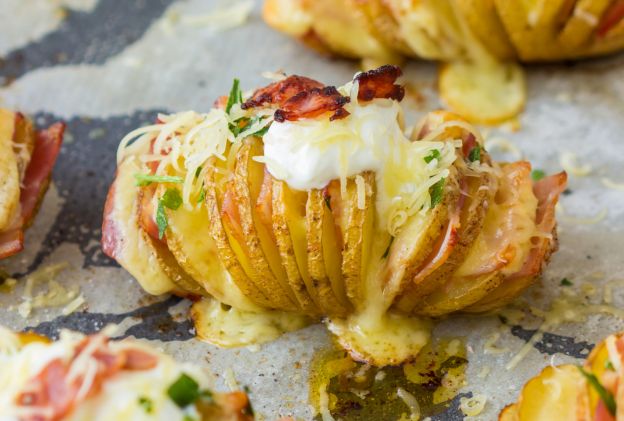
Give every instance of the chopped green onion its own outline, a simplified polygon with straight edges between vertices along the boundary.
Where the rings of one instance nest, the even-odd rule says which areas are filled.
[[[174,188],[168,188],[160,199],[160,202],[166,207],[173,210],[177,210],[182,204],[183,200],[178,189]]]
[[[158,228],[158,233],[159,239],[162,239],[163,237],[168,224],[167,216],[165,212],[164,207],[161,201],[159,201],[158,204],[156,216],[156,221]]]
[[[531,177],[533,181],[538,181],[545,177],[545,173],[544,171],[539,169],[536,169],[531,172]]]
[[[469,155],[468,157],[471,162],[480,161],[481,157],[481,146],[477,144],[469,153]]]
[[[171,400],[175,402],[178,407],[183,408],[196,401],[200,397],[199,385],[195,380],[186,374],[183,373],[168,389],[167,393]]]
[[[197,419],[187,414],[188,415],[185,415],[182,421],[197,421]]]
[[[564,286],[571,286],[574,284],[571,281],[566,278],[563,278],[561,281],[561,285]]]
[[[153,404],[152,400],[146,397],[142,396],[140,396],[138,401],[139,405],[144,409],[146,413],[150,414],[153,410]]]
[[[196,170],[194,177],[196,179],[198,178],[203,168],[202,166],[199,166]]]
[[[240,83],[239,79],[235,78],[232,85],[230,93],[228,99],[225,111],[229,113],[233,105],[237,103],[242,103],[242,92],[240,89]]]
[[[200,398],[204,401],[208,403],[212,403],[214,400],[212,391],[208,389],[207,389],[200,391]]]
[[[429,155],[423,158],[426,163],[428,163],[432,161],[434,159],[438,159],[438,161],[441,157],[441,154],[439,150],[437,149],[433,149],[429,154]]]
[[[134,174],[136,181],[136,186],[147,186],[153,183],[179,183],[177,184],[183,183],[183,177],[173,176],[154,175],[146,174]]]
[[[612,394],[603,387],[600,383],[595,375],[591,373],[586,372],[582,367],[578,366],[577,367],[581,373],[586,379],[591,386],[592,386],[603,402],[611,415],[615,416],[616,412],[616,402]]]
[[[433,208],[439,204],[442,200],[444,188],[445,180],[444,178],[440,179],[440,180],[430,187],[429,191],[431,198],[431,208]]]
[[[615,371],[615,368],[610,360],[606,360],[604,365],[605,369],[612,370],[610,371]]]

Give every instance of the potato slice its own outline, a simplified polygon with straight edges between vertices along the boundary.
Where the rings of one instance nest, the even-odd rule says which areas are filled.
[[[215,244],[219,259],[238,287],[250,300],[259,305],[271,308],[272,304],[251,279],[250,275],[252,271],[251,266],[240,245],[228,230],[232,232],[231,224],[227,218],[222,218],[222,210],[223,194],[221,185],[223,176],[216,170],[223,170],[223,166],[218,164],[214,157],[207,165],[205,172],[205,181],[204,185],[206,190],[205,204],[209,222],[209,232]]]
[[[464,177],[468,194],[464,196],[462,208],[459,219],[459,228],[457,232],[457,242],[453,245],[450,253],[442,264],[422,277],[417,275],[415,281],[406,293],[401,296],[396,306],[404,312],[411,312],[423,298],[444,285],[456,269],[461,265],[483,226],[488,206],[487,205],[495,189],[495,181],[489,173],[484,173],[477,177]]]
[[[233,190],[233,195],[240,219],[242,238],[240,242],[246,244],[244,248],[254,273],[254,281],[274,305],[276,309],[297,310],[299,306],[294,293],[290,288],[277,246],[271,234],[272,228],[265,226],[255,206],[258,199],[264,178],[264,164],[254,161],[253,157],[263,155],[262,143],[259,138],[252,137],[245,139],[237,154],[234,177],[229,185]]]
[[[501,60],[509,60],[515,58],[515,51],[510,41],[504,26],[501,21],[495,6],[494,0],[455,0],[455,4],[471,31],[486,48],[491,54]]]
[[[588,414],[587,401],[585,395],[586,382],[577,367],[573,365],[562,365],[557,367],[551,366],[544,368],[540,374],[528,382],[523,388],[517,403],[505,408],[499,417],[499,421],[567,420],[576,420],[585,419],[584,414]]]
[[[368,266],[370,258],[371,246],[374,234],[374,220],[376,211],[375,202],[375,176],[373,172],[365,172],[347,181],[346,196],[344,200],[338,202],[342,207],[341,212],[343,216],[342,236],[343,240],[342,263],[342,275],[347,296],[353,306],[357,307],[361,306],[364,296],[364,284],[366,279]],[[335,202],[333,195],[331,200]],[[332,204],[332,213],[334,208]]]
[[[347,300],[341,273],[342,251],[336,236],[336,224],[322,190],[314,189],[308,193],[308,199],[306,204],[307,248],[307,261],[309,274],[320,306],[324,313],[330,316],[344,316],[350,311],[350,306]]]
[[[15,113],[15,132],[13,138],[14,150],[17,160],[19,179],[23,180],[26,169],[30,161],[35,145],[35,141],[36,135],[34,126],[31,119],[20,113]]]
[[[359,8],[365,14],[369,21],[369,26],[375,37],[381,40],[386,45],[406,56],[415,56],[415,54],[410,48],[401,35],[399,25],[392,14],[386,1],[382,0],[369,0],[363,1],[355,2],[355,6]]]
[[[495,124],[503,122],[517,115],[524,108],[526,101],[526,84],[524,72],[519,65],[512,63],[503,63],[492,60],[478,60],[473,63],[463,62],[455,62],[441,65],[439,76],[439,89],[440,95],[444,102],[454,111],[472,122],[486,124]]]
[[[574,8],[574,12],[567,21],[564,27],[560,32],[558,36],[558,41],[565,50],[577,50],[584,49],[585,45],[589,42],[595,31],[597,24],[601,17],[611,4],[612,0],[578,0]],[[593,15],[595,21],[590,20]]]
[[[394,239],[389,247],[383,274],[386,295],[390,297],[398,297],[405,293],[410,287],[414,277],[432,251],[437,240],[444,231],[449,219],[449,211],[456,208],[460,196],[458,190],[452,186],[456,183],[457,171],[451,167],[451,173],[446,181],[442,200],[439,204],[424,215],[417,214],[410,219]]]
[[[13,221],[20,197],[20,181],[18,164],[18,160],[13,150],[13,140],[16,128],[16,120],[15,113],[5,109],[0,109],[0,231],[8,227]]]
[[[142,169],[137,160],[127,159],[118,165],[116,178],[107,195],[103,227],[103,237],[102,241],[106,254],[112,257],[136,279],[145,291],[153,295],[158,295],[178,290],[176,285],[162,268],[158,260],[158,256],[150,241],[146,241],[145,237],[140,229],[137,216],[138,208],[138,190],[135,184],[134,174],[140,173]]]
[[[168,227],[166,233],[167,246],[183,270],[190,275],[201,288],[220,301],[243,310],[257,310],[258,306],[251,301],[238,287],[219,259],[216,245],[210,236],[210,222],[204,205],[189,210],[183,206],[174,211],[167,209],[168,221]]]
[[[202,300],[195,302],[191,308],[191,316],[199,339],[221,347],[236,347],[259,344],[271,341],[285,333],[300,329],[312,323],[307,317],[287,312],[263,310],[249,311],[227,306],[211,298],[203,298]]]
[[[273,231],[279,250],[282,262],[286,271],[289,283],[303,310],[310,314],[320,314],[320,307],[317,296],[308,271],[305,208],[308,193],[291,190],[284,181],[277,180],[270,176],[272,185],[272,219]]]

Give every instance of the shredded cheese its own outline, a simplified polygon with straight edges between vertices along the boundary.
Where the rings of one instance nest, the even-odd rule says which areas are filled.
[[[194,14],[181,17],[182,23],[194,26],[209,27],[216,31],[224,30],[239,26],[246,22],[253,8],[254,2],[251,0],[240,0],[224,8],[219,9],[207,14]]]
[[[480,414],[484,409],[487,402],[487,397],[482,394],[477,394],[470,398],[462,397],[460,399],[460,409],[464,415],[469,416],[476,416]]]
[[[589,164],[579,165],[578,160],[576,156],[573,152],[568,151],[561,153],[560,160],[560,164],[565,171],[569,173],[579,177],[586,176],[592,172],[592,168]]]
[[[78,288],[66,288],[55,280],[57,275],[69,266],[68,261],[45,266],[37,270],[26,277],[24,290],[22,296],[23,300],[18,307],[18,312],[23,318],[29,317],[33,309],[48,307],[53,307],[62,306],[68,304],[78,296],[79,292]],[[39,285],[45,283],[47,287],[46,290],[34,295],[34,291]]]
[[[603,177],[602,179],[601,177],[601,183],[606,187],[610,189],[621,191],[624,191],[624,183],[622,182],[616,182],[607,177]]]
[[[397,390],[397,396],[403,400],[410,410],[410,421],[416,421],[420,419],[421,413],[420,405],[414,395],[404,389],[404,388],[400,387]]]
[[[484,344],[484,354],[492,354],[494,355],[501,354],[511,351],[507,347],[501,348],[494,344],[499,340],[500,336],[500,332],[494,332],[488,337]]]

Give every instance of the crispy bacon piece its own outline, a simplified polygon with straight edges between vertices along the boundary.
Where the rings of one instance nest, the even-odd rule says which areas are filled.
[[[324,88],[323,84],[315,80],[302,76],[292,75],[283,80],[271,84],[255,91],[252,97],[241,105],[241,109],[246,109],[273,104],[281,106],[288,100],[301,92],[308,91],[314,88]]]
[[[335,111],[330,120],[342,119],[350,114],[341,107],[350,101],[349,97],[342,96],[338,90],[332,86],[322,88],[313,88],[309,90],[300,92],[286,101],[280,109],[276,110],[274,117],[275,121],[282,122],[286,120],[293,121],[303,118],[314,118],[328,112]]]
[[[14,229],[1,233],[0,234],[0,259],[8,257],[13,255],[23,250],[24,236],[22,229]]]
[[[28,408],[32,410],[29,415],[20,417],[20,421],[59,421],[72,412],[74,408],[87,398],[99,392],[103,383],[121,371],[149,370],[157,366],[158,360],[156,356],[140,349],[127,348],[116,351],[109,348],[109,337],[101,335],[95,335],[85,339],[75,347],[73,356],[68,360],[57,358],[51,361],[34,377],[30,379],[22,392],[16,397],[16,404],[23,408]],[[94,371],[89,371],[88,376],[80,374],[69,377],[72,366],[82,359],[88,359],[95,367]],[[84,364],[83,360],[77,364]]]
[[[602,17],[596,31],[597,38],[603,38],[616,26],[624,19],[624,0],[618,0],[609,7]]]
[[[376,98],[382,98],[393,99],[399,101],[403,99],[405,92],[404,87],[394,83],[402,75],[402,71],[398,66],[390,65],[385,65],[375,69],[361,73],[355,77],[355,81],[359,82],[358,101],[370,101]]]

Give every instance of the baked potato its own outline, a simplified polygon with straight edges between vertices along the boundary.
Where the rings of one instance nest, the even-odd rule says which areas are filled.
[[[57,123],[44,130],[36,130],[31,120],[23,114],[0,108],[0,259],[9,257],[23,250],[24,240],[24,232],[32,223],[49,185],[52,170],[61,146],[65,125],[61,123]]]
[[[615,420],[621,418],[621,409],[624,404],[622,390],[623,366],[622,349],[624,349],[624,335],[620,333],[609,336],[595,347],[582,366],[568,365],[548,366],[537,376],[528,381],[521,392],[517,402],[505,407],[499,417],[499,421],[542,421],[574,420],[581,421],[602,421]]]
[[[159,116],[158,123],[132,132],[120,143],[117,176],[108,195],[103,228],[103,250],[134,275],[148,292],[155,294],[170,292],[198,300],[192,310],[199,337],[226,347],[273,339],[276,330],[294,330],[313,320],[324,319],[341,343],[356,357],[379,365],[394,364],[413,357],[428,338],[427,323],[416,316],[438,316],[458,311],[488,311],[494,293],[499,303],[516,296],[532,283],[556,245],[554,207],[565,184],[565,172],[533,183],[528,162],[501,164],[492,162],[477,131],[458,116],[444,111],[430,112],[409,138],[404,132],[400,102],[405,91],[396,81],[401,75],[400,68],[388,65],[355,76],[354,80],[338,89],[301,76],[291,76],[260,89],[244,99],[236,81],[231,93],[207,114],[188,112]]]
[[[368,68],[376,63],[398,63],[403,56],[444,61],[439,76],[440,95],[451,109],[472,121],[489,124],[499,123],[512,117],[522,110],[526,100],[524,73],[516,63],[576,59],[608,54],[624,49],[624,2],[620,0],[558,0],[550,1],[492,0],[339,0],[265,0],[263,12],[264,20],[271,26],[322,52],[363,60],[363,66]]]
[[[66,331],[56,343],[32,333],[14,333],[0,326],[0,385],[0,418],[8,420],[53,420],[64,421],[92,419],[117,421],[147,419],[172,421],[194,419],[200,421],[249,421],[254,419],[252,408],[247,395],[242,391],[224,393],[211,390],[210,376],[197,365],[177,363],[169,356],[137,340],[127,339],[120,341],[111,340],[112,330],[88,336]]]

